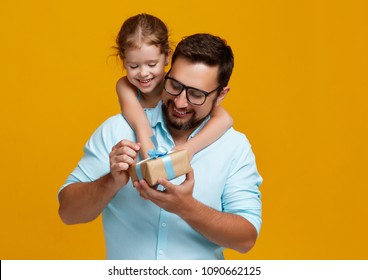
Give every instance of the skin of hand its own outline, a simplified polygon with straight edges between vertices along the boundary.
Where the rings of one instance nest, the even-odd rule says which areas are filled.
[[[186,178],[179,186],[173,184],[167,180],[162,178],[158,179],[158,183],[164,186],[165,190],[163,191],[156,190],[156,189],[149,186],[145,180],[135,181],[134,185],[140,194],[141,197],[147,200],[151,201],[161,208],[162,208],[169,212],[174,213],[180,216],[183,213],[191,209],[191,205],[195,204],[196,200],[192,197],[194,185],[194,178],[193,169],[190,172],[186,174]]]
[[[176,151],[183,150],[187,150],[189,159],[190,162],[195,153],[195,151],[193,150],[191,145],[183,144],[181,144],[176,146],[171,150]]]
[[[110,172],[116,184],[121,186],[126,184],[129,179],[129,175],[127,171],[132,164],[136,161],[137,156],[140,149],[140,144],[127,140],[122,140],[115,145],[109,155],[110,161]]]

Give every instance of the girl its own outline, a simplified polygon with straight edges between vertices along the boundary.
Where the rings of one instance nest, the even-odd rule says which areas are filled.
[[[165,68],[169,63],[171,52],[168,36],[168,31],[166,25],[158,18],[148,14],[139,14],[128,19],[124,22],[116,39],[118,54],[121,59],[126,70],[127,75],[118,80],[116,87],[117,92],[122,113],[129,123],[135,132],[138,140],[141,144],[141,154],[143,158],[148,158],[148,151],[154,148],[154,144],[149,140],[152,135],[152,129],[143,108],[154,108],[161,99],[165,74]],[[216,106],[209,121],[197,135],[183,145],[177,146],[173,150],[187,149],[190,161],[194,154],[206,147],[216,140],[232,126],[233,121],[229,114],[220,106]]]

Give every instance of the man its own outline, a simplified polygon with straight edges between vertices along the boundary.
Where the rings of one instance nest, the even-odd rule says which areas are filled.
[[[169,182],[163,179],[158,182],[164,187],[160,189],[151,188],[144,180],[134,183],[135,188],[129,180],[128,168],[135,160],[140,147],[135,142],[135,135],[128,124],[120,114],[109,119],[97,129],[85,146],[85,154],[59,193],[60,216],[66,224],[72,224],[92,221],[102,212],[108,259],[223,259],[223,248],[231,248],[244,253],[250,250],[254,245],[258,235],[261,223],[261,205],[259,187],[262,181],[256,167],[254,156],[249,143],[244,135],[230,129],[218,140],[195,155],[191,162],[193,171]],[[230,47],[220,38],[207,34],[196,34],[186,38],[179,43],[173,55],[172,66],[165,79],[162,102],[148,113],[152,128],[159,144],[169,149],[186,141],[197,133],[206,123],[213,108],[223,100],[229,89],[228,84],[233,68],[233,55]],[[203,98],[203,105],[192,105],[194,98]]]

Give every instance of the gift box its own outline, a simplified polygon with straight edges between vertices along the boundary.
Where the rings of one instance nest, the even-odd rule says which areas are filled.
[[[187,151],[185,150],[180,150],[178,151],[173,151],[159,156],[155,158],[149,158],[141,161],[136,164],[131,166],[129,170],[132,181],[140,180],[145,179],[150,186],[158,185],[157,178],[164,178],[170,180],[187,173],[190,172],[191,168]]]

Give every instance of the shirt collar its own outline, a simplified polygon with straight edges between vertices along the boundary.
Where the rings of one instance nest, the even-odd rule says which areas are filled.
[[[168,132],[164,118],[162,110],[162,101],[159,101],[156,107],[153,109],[151,121],[151,127],[154,128],[158,126],[159,125],[166,131]]]

